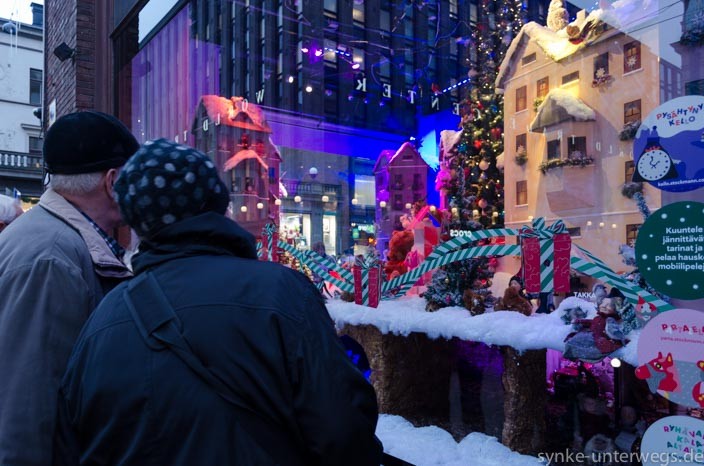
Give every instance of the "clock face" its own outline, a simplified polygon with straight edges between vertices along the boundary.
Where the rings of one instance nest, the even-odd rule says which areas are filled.
[[[651,149],[642,154],[637,163],[637,169],[640,175],[647,181],[656,181],[665,177],[671,169],[672,161],[669,155],[665,152],[659,149]]]

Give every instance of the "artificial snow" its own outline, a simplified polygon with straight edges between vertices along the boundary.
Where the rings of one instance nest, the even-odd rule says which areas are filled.
[[[505,165],[505,153],[503,152],[497,156],[496,159],[496,165],[498,169],[504,169]]]
[[[587,121],[594,120],[596,116],[595,111],[587,105],[580,99],[572,94],[568,91],[560,88],[553,88],[547,95],[537,110],[537,114],[531,123],[531,130],[550,125],[560,121],[560,118],[568,116],[573,118],[577,121]],[[556,113],[554,107],[556,106],[563,109],[566,115]]]
[[[499,70],[495,83],[498,92],[503,92],[504,82],[513,72],[518,57],[516,53],[521,45],[528,40],[533,40],[549,58],[556,62],[568,57],[592,43],[594,41],[586,40],[575,44],[569,41],[565,28],[558,31],[551,30],[547,27],[534,22],[530,22],[524,25],[509,47]],[[598,9],[593,11],[586,17],[578,15],[578,18],[568,25],[582,30],[587,23],[597,24],[603,22],[609,25],[615,30],[626,33],[637,28],[640,24],[658,17],[657,2],[653,0],[617,0],[607,9]]]
[[[338,328],[347,324],[356,326],[371,325],[377,328],[381,333],[407,336],[414,332],[425,334],[432,339],[442,338],[447,339],[456,338],[493,345],[510,346],[520,351],[549,348],[564,352],[564,340],[573,330],[571,325],[565,324],[561,318],[569,308],[580,307],[587,312],[587,318],[593,318],[596,314],[596,304],[574,297],[565,298],[556,310],[549,314],[535,314],[528,316],[512,311],[489,311],[484,314],[473,316],[464,307],[446,307],[434,312],[425,311],[426,300],[417,296],[413,296],[385,301],[381,301],[378,309],[337,300],[329,300],[327,304],[328,311]],[[610,356],[619,358],[632,365],[637,365],[636,349],[639,330],[630,333],[627,337],[631,342]]]
[[[382,414],[379,418],[376,433],[383,444],[386,453],[418,466],[465,466],[469,464],[476,466],[536,466],[544,464],[538,458],[514,452],[498,442],[496,438],[475,431],[457,443],[449,433],[435,426],[421,427],[415,427],[402,417]]]

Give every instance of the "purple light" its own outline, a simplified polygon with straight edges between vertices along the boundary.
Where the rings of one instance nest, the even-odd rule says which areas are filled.
[[[309,48],[307,46],[303,46],[302,48],[301,46],[301,52],[306,53],[310,52],[309,51]]]
[[[316,49],[314,53],[315,56],[318,57],[322,56],[324,52],[320,49]]]

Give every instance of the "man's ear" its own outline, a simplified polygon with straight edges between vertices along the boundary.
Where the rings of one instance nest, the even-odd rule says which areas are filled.
[[[111,199],[113,196],[113,187],[120,173],[119,168],[111,168],[106,172],[105,179],[105,184],[104,184],[106,191]]]

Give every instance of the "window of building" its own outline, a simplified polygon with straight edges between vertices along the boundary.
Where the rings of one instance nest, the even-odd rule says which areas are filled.
[[[521,62],[522,66],[525,66],[536,61],[536,54],[535,52],[522,57]]]
[[[527,136],[526,132],[521,134],[516,135],[516,145],[515,147],[516,153],[523,151],[524,153],[527,149]]]
[[[29,103],[32,105],[41,105],[42,95],[42,71],[35,69],[30,69],[30,96]]]
[[[415,191],[422,190],[424,187],[421,178],[421,174],[417,173],[413,175],[413,184],[412,189]]]
[[[685,83],[685,95],[704,95],[704,79],[703,79],[693,81]]]
[[[403,187],[403,175],[401,174],[397,174],[394,176],[394,180],[393,189],[402,189]]]
[[[639,228],[641,227],[641,224],[627,224],[626,227],[626,244],[630,246],[635,246]]]
[[[575,71],[573,72],[563,76],[562,79],[562,85],[579,80],[579,71]]]
[[[29,136],[29,153],[34,154],[41,154],[43,149],[43,139],[40,137]]]
[[[527,179],[522,181],[516,181],[516,205],[528,205],[527,190]]]
[[[364,24],[365,20],[364,2],[359,3],[355,2],[354,1],[353,8],[353,18],[354,22]]]
[[[522,86],[516,90],[516,112],[522,111],[527,108],[527,86]]]
[[[603,53],[594,59],[594,80],[600,79],[609,74],[609,57],[608,53]]]
[[[357,201],[358,205],[363,206],[374,206],[376,198],[375,183],[375,179],[373,176],[355,175],[354,182],[354,197]]]
[[[632,160],[630,160],[625,162],[625,171],[624,175],[625,175],[624,179],[626,183],[631,182],[635,171],[635,162]]]
[[[549,77],[545,77],[537,81],[537,98],[544,98],[546,97],[549,91]]]
[[[380,10],[380,29],[385,32],[389,32],[391,29],[391,16],[389,11],[387,10]]]
[[[478,17],[478,15],[477,4],[470,2],[469,6],[470,16],[470,22],[474,24],[476,24]]]
[[[337,0],[324,0],[324,9],[330,12],[336,13],[337,11]]]
[[[628,43],[624,45],[624,74],[641,68],[641,45],[639,41],[634,41]]]
[[[456,18],[458,14],[458,0],[449,0],[449,13],[451,18]]]
[[[581,237],[581,227],[568,227],[567,230],[570,236],[573,237]]]
[[[560,149],[560,145],[561,141],[559,140],[551,140],[553,141],[548,141],[547,146],[547,160],[560,159],[561,157]]]
[[[400,194],[395,194],[394,197],[394,202],[393,209],[396,210],[402,210],[404,207],[403,200],[403,196]]]
[[[587,144],[586,137],[570,136],[567,141],[568,151],[567,153],[569,158],[582,158],[587,156]]]
[[[624,124],[634,122],[641,121],[641,99],[629,102],[624,104]]]

